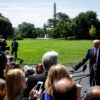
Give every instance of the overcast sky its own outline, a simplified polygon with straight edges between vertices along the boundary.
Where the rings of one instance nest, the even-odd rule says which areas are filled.
[[[23,22],[27,22],[31,23],[35,25],[35,27],[43,27],[43,24],[46,24],[48,19],[51,18],[53,18],[53,6],[55,1],[56,5],[57,12],[62,12],[67,14],[70,18],[74,18],[76,16],[81,12],[84,12],[92,10],[93,11],[97,13],[97,18],[100,19],[100,0],[0,0],[0,13],[2,13],[2,15],[8,18],[11,22],[14,28],[15,27],[16,27]]]

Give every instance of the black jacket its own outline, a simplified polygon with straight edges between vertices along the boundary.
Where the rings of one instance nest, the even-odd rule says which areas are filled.
[[[89,60],[89,64],[90,76],[90,85],[94,85],[93,81],[94,75],[95,74],[94,71],[93,67],[94,63],[94,48],[90,48],[92,49],[88,49],[86,56],[82,59],[82,61],[78,63],[75,67],[75,70],[77,70],[84,64]],[[100,85],[100,76],[99,78],[100,72],[100,47],[99,49],[98,62],[97,64],[96,77],[95,77],[97,82],[95,83],[98,85]]]
[[[41,74],[31,75],[29,76],[27,80],[27,87],[24,91],[24,96],[27,97],[29,96],[29,93],[33,87],[37,84],[38,81],[43,81],[44,83],[47,77],[47,72],[45,72]],[[44,86],[44,85],[43,84],[43,86]],[[44,90],[44,87],[43,88]]]

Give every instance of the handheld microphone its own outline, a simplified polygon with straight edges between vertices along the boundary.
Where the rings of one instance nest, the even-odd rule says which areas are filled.
[[[86,69],[87,67],[86,63],[83,67],[83,73]]]

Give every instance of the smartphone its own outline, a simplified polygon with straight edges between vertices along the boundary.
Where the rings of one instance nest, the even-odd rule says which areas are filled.
[[[37,81],[36,90],[38,91],[42,88],[43,84],[42,80],[41,82],[40,80],[38,83]]]
[[[33,94],[33,96],[37,96],[37,92],[39,92],[39,91],[42,87],[43,86],[43,82],[42,81],[38,81],[36,86],[36,90]]]

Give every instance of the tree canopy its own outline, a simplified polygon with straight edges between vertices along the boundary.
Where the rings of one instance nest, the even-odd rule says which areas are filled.
[[[4,38],[11,37],[13,36],[13,28],[11,23],[9,19],[1,15],[3,14],[0,14],[0,15],[0,35],[3,35]]]
[[[75,39],[91,39],[91,35],[93,39],[94,37],[99,38],[100,38],[100,22],[98,18],[97,19],[97,15],[96,12],[92,11],[86,11],[88,12],[83,12],[79,13],[76,17],[72,18],[69,17],[66,13],[60,12],[56,13],[56,18],[52,18],[48,19],[46,24],[43,24],[43,28],[35,28],[35,25],[32,23],[22,22],[24,23],[19,24],[17,30],[15,27],[15,31],[12,27],[12,25],[8,18],[5,17],[0,14],[0,34],[2,34],[5,38],[7,37],[20,36],[24,38],[31,38],[42,37],[40,36],[44,37],[45,33],[48,37],[49,36],[53,38],[63,38],[68,39],[70,37],[75,37]],[[14,30],[14,35],[13,33]]]
[[[20,32],[22,37],[27,38],[32,38],[36,37],[35,34],[36,36],[35,31],[34,24],[29,23],[25,22],[21,23],[23,24],[19,24],[18,29],[19,27],[19,32]]]

